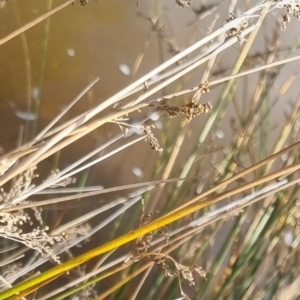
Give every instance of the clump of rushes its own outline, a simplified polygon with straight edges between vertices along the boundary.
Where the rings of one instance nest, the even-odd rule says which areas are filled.
[[[133,66],[132,83],[95,107],[64,123],[58,123],[71,108],[98,83],[98,78],[89,83],[52,122],[30,141],[22,143],[14,150],[0,157],[0,241],[1,254],[0,299],[66,299],[73,296],[82,299],[143,299],[147,300],[198,299],[295,299],[300,296],[298,266],[300,262],[299,180],[300,160],[299,122],[300,95],[293,99],[282,123],[272,116],[275,105],[294,96],[289,90],[298,79],[298,73],[284,75],[284,65],[300,59],[295,53],[300,44],[300,35],[286,48],[280,47],[281,31],[289,29],[288,24],[299,18],[300,4],[298,0],[264,1],[255,4],[245,1],[246,11],[237,10],[235,1],[206,6],[192,1],[174,0],[172,4],[195,15],[189,42],[185,49],[180,49],[173,33],[165,23],[162,2],[157,0],[155,4],[155,16],[150,17],[137,6],[137,16],[149,24],[149,35]],[[143,155],[148,158],[151,152],[156,158],[147,174],[152,180],[108,188],[88,185],[94,174],[95,166],[128,148],[139,154],[143,139],[150,145]],[[121,130],[112,130],[109,139],[104,144],[97,140],[96,147],[64,168],[60,168],[60,153],[68,150],[67,146],[85,137],[97,136],[97,129],[108,124]],[[159,65],[141,78],[134,80],[141,63],[149,55],[147,48],[154,35],[157,39],[161,61]],[[1,46],[74,2],[85,5],[90,1],[66,1],[0,40]],[[54,164],[39,179],[35,173],[49,156],[54,157]],[[222,69],[218,59],[229,50],[234,65]],[[249,51],[260,32],[267,42],[254,53]],[[100,195],[123,190],[122,198],[99,199]],[[91,195],[99,202],[90,210],[82,209]],[[274,32],[264,32],[266,19],[277,24]],[[147,167],[136,176],[140,181]],[[169,59],[164,58],[164,49],[167,49]],[[226,21],[220,25],[220,15]],[[88,5],[98,5],[93,0]],[[73,214],[72,205],[78,209]],[[5,1],[5,9],[11,3]],[[206,26],[200,26],[205,18]]]

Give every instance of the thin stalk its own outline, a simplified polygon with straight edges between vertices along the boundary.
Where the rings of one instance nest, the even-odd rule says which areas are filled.
[[[19,35],[38,24],[39,23],[47,19],[52,15],[69,5],[73,3],[74,3],[75,0],[69,0],[55,8],[41,16],[27,24],[22,27],[23,28],[18,29],[5,37],[0,39],[0,46],[7,42],[13,38]]]
[[[212,283],[212,280],[214,280],[221,267],[223,266],[225,258],[228,254],[236,237],[240,230],[243,223],[244,223],[246,216],[246,214],[241,214],[236,220],[233,224],[231,232],[230,232],[225,240],[225,241],[215,259],[211,267],[210,266],[210,271],[207,279],[203,284],[199,291],[196,294],[195,299],[203,299],[204,296],[207,290]]]
[[[44,27],[43,39],[42,44],[40,55],[40,62],[39,75],[38,88],[39,92],[38,97],[34,100],[33,107],[32,109],[35,116],[36,116],[30,129],[30,140],[31,138],[32,140],[36,133],[37,128],[37,124],[38,118],[41,99],[42,88],[45,70],[46,61],[46,57],[49,39],[50,25],[50,18],[47,18]],[[52,4],[53,4],[53,0],[47,0],[47,10],[51,12]]]

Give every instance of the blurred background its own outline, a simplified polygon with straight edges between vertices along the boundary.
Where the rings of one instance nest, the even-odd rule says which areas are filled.
[[[62,123],[92,108],[171,57],[224,24],[229,17],[230,1],[215,1],[193,0],[190,6],[181,8],[176,1],[150,0],[99,0],[90,2],[84,7],[78,2],[68,6],[0,47],[0,149],[4,154],[30,140],[40,131],[96,77],[100,77],[99,82],[61,119]],[[163,113],[149,109],[130,115],[130,122],[134,124],[148,117],[156,126],[155,134],[165,150],[162,156],[151,150],[147,143],[139,143],[98,164],[77,176],[77,184],[83,186],[100,185],[106,188],[131,183],[161,179],[178,137],[183,133],[184,139],[168,178],[180,178],[192,156],[192,166],[185,176],[199,176],[199,180],[179,189],[173,194],[176,184],[167,189],[144,198],[155,200],[157,206],[146,203],[146,210],[160,214],[173,196],[180,202],[202,192],[221,180],[269,156],[280,142],[282,147],[299,139],[298,99],[299,95],[299,62],[294,62],[284,66],[246,76],[236,81],[234,91],[226,94],[216,120],[204,138],[203,131],[209,124],[210,112],[187,123],[182,119],[171,119]],[[293,17],[286,31],[282,30],[283,11],[275,10],[266,17],[243,65],[241,71],[293,55],[299,55],[299,23]],[[222,257],[224,261],[216,273],[215,284],[222,284],[230,271],[225,266],[235,255],[226,253],[219,255],[226,240],[226,234],[231,235],[236,222],[232,220],[207,228],[192,244],[203,243],[204,247],[197,256],[197,263],[210,271],[216,259]],[[38,172],[42,178],[57,168],[62,169],[120,132],[117,125],[109,123],[42,162],[39,166]],[[2,0],[0,12],[0,39],[62,3],[57,0],[10,0],[6,2]],[[250,292],[247,285],[244,294],[229,295],[234,285],[221,295],[216,292],[211,280],[208,288],[204,286],[205,279],[197,280],[197,288],[190,289],[197,299],[265,299],[265,288],[269,283],[258,285],[260,278],[256,269],[253,274],[257,284]],[[137,299],[174,299],[180,296],[177,283],[173,288],[169,279],[165,281],[155,281],[152,275]],[[218,56],[209,76],[210,80],[229,75],[244,45],[236,44]],[[153,99],[200,84],[206,66],[202,66],[156,94]],[[51,213],[44,211],[46,223],[52,218],[73,219],[69,212],[74,209],[77,215],[96,207],[96,202],[82,206],[73,202],[63,206],[52,206]],[[233,247],[238,247],[260,207],[256,206],[246,217]],[[201,102],[209,102],[216,107],[224,89],[223,84],[212,88],[210,93],[202,96]],[[131,299],[131,291],[138,281],[129,287],[112,295],[110,299]],[[237,15],[252,6],[256,1],[238,0],[234,11]],[[98,245],[107,240],[107,236],[99,233],[83,249]],[[189,101],[193,95],[188,95],[169,100],[169,104],[180,105]],[[271,168],[272,170],[287,163],[289,156],[283,156]],[[291,246],[282,236],[279,252]],[[278,235],[285,231],[296,237],[291,225],[287,224]],[[235,280],[235,285],[242,281],[245,273],[240,273]],[[264,172],[257,172],[245,180],[261,177]],[[295,275],[292,271],[282,276],[288,281]],[[132,227],[137,226],[141,212],[140,208]],[[262,234],[261,243],[263,251],[267,243]],[[109,199],[124,194],[118,193],[105,196]],[[116,233],[120,234],[124,230],[118,223]],[[240,136],[246,136],[247,142],[238,142]],[[278,274],[268,270],[262,277],[265,281],[267,274]],[[154,291],[146,290],[152,283],[156,285]],[[128,225],[130,217],[126,216],[121,221]],[[69,210],[61,217],[60,211]],[[98,220],[92,220],[91,225],[97,224]],[[82,252],[76,248],[74,255]],[[268,266],[274,263],[267,261]]]

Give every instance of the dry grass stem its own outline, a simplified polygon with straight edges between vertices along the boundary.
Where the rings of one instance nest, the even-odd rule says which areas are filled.
[[[43,21],[67,6],[75,2],[77,0],[69,0],[55,8],[41,16],[27,24],[5,37],[0,39],[0,46],[4,44],[15,37],[19,35]]]

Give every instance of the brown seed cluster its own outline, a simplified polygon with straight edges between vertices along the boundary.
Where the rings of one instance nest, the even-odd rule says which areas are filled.
[[[289,22],[290,24],[291,19],[291,15],[295,17],[299,20],[300,20],[300,1],[299,3],[291,4],[285,4],[281,7],[286,10],[286,14],[283,16],[282,23],[282,27],[283,31],[286,31],[286,27]]]
[[[156,106],[159,108],[164,110],[168,113],[171,118],[176,117],[180,115],[185,115],[186,119],[191,120],[197,116],[204,113],[208,113],[212,107],[212,105],[208,102],[204,104],[198,104],[191,101],[191,102],[185,105],[179,106],[172,106],[164,105]]]
[[[159,142],[155,137],[151,130],[152,128],[156,128],[155,127],[154,125],[150,126],[147,126],[141,127],[141,130],[146,134],[145,139],[145,141],[148,141],[152,149],[159,153],[160,155],[163,151],[163,149],[160,145]]]
[[[144,258],[148,250],[151,245],[152,237],[153,239],[154,233],[150,232],[136,239],[135,248],[131,253],[130,256],[126,259],[124,263],[129,265]],[[143,213],[140,220],[140,226],[141,226],[145,225],[151,221],[152,215],[151,213],[147,214]]]
[[[90,0],[79,0],[81,5],[84,6],[88,4]],[[95,1],[97,0],[93,0]]]
[[[140,260],[145,259],[152,262],[157,265],[161,267],[166,277],[177,277],[179,281],[179,285],[181,293],[184,299],[190,299],[184,292],[182,289],[180,277],[182,277],[190,283],[190,285],[195,285],[194,273],[196,273],[205,279],[208,271],[196,265],[192,267],[184,265],[178,262],[172,257],[167,254],[157,251],[153,252],[149,252],[149,248],[151,247],[151,242],[155,234],[166,237],[166,243],[170,242],[169,241],[169,237],[167,227],[164,226],[158,230],[149,233],[143,236],[139,237],[136,241],[135,245],[135,249],[131,252],[130,256],[124,261],[124,264],[129,265]],[[153,215],[151,214],[144,214],[144,207],[143,209],[143,213],[140,220],[140,227],[150,222]]]
[[[175,0],[176,4],[180,7],[183,8],[191,5],[192,0]]]
[[[230,29],[227,33],[227,37],[231,37],[236,36],[241,44],[245,41],[244,36],[243,38],[242,33],[246,28],[247,30],[248,24],[248,19],[243,19],[241,23],[237,26],[233,28]],[[227,22],[229,22],[239,17],[238,16],[236,13],[230,13],[230,17],[227,20]]]
[[[200,83],[199,86],[199,90],[201,94],[206,94],[210,92],[209,83],[209,81],[205,81],[204,83]]]

